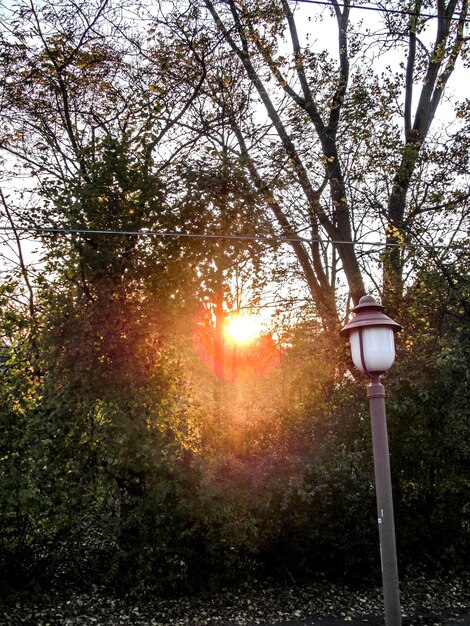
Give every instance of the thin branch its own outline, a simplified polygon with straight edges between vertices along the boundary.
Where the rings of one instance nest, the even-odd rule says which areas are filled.
[[[338,29],[338,38],[339,72],[338,85],[332,99],[332,103],[328,125],[328,135],[335,135],[337,130],[343,103],[348,87],[349,75],[348,38],[347,33],[349,18],[349,2],[345,1],[342,13],[336,0],[332,0],[332,2],[336,17]]]
[[[2,189],[0,186],[0,199],[6,215],[12,229],[16,243],[17,249],[17,254],[21,271],[21,273],[29,295],[28,301],[29,305],[29,310],[31,318],[34,322],[37,322],[36,316],[34,292],[30,281],[27,267],[24,258],[21,241],[20,237],[4,194]]]
[[[411,129],[411,115],[413,88],[414,73],[416,57],[416,46],[417,40],[416,33],[418,17],[421,6],[421,1],[417,0],[415,4],[416,15],[410,16],[409,25],[409,37],[408,54],[405,79],[405,92],[404,115],[405,133],[408,133]]]

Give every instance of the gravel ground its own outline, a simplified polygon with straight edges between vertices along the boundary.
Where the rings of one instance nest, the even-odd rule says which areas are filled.
[[[241,589],[231,589],[224,592],[170,600],[147,600],[141,602],[112,596],[100,589],[94,589],[86,593],[52,594],[39,598],[13,602],[0,608],[0,626],[209,626],[301,626],[378,625],[384,623],[381,588],[359,591],[325,582],[288,587],[260,586]],[[417,626],[455,626],[470,625],[470,584],[464,580],[428,580],[421,578],[403,582],[401,586],[403,624]]]

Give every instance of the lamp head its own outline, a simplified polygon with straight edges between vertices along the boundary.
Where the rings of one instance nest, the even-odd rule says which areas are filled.
[[[401,326],[383,313],[384,307],[375,301],[372,296],[363,296],[360,300],[358,305],[353,309],[355,316],[339,333],[343,336],[349,337],[350,341],[352,357],[355,365],[360,371],[370,376],[383,374],[392,366],[395,357],[394,334],[401,330]]]

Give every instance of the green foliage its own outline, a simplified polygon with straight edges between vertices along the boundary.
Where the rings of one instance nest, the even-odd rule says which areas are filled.
[[[315,330],[300,327],[283,355],[283,367],[255,385],[262,402],[248,386],[224,390],[240,403],[233,415],[225,408],[226,434],[207,431],[209,416],[189,399],[170,339],[151,323],[155,301],[149,309],[140,301],[122,300],[104,290],[78,312],[64,290],[49,299],[48,320],[55,322],[40,333],[43,374],[28,365],[28,341],[5,348],[1,397],[1,556],[5,580],[18,586],[103,583],[140,595],[195,591],[268,576],[293,581],[328,571],[329,576],[354,578],[359,582],[379,571],[372,454],[365,386],[327,369],[328,345]],[[465,288],[455,292],[442,274],[422,271],[409,298],[397,363],[387,377],[387,401],[399,558],[402,568],[420,563],[430,568],[465,568],[469,552],[468,501],[468,320],[465,316]],[[230,430],[240,423],[246,400],[251,407],[242,444]],[[446,307],[435,307],[435,297],[447,293]],[[457,277],[466,284],[464,266]],[[284,390],[277,397],[273,384]]]
[[[297,577],[326,572],[333,576],[368,576],[377,564],[377,553],[374,541],[372,468],[367,418],[361,391],[354,383],[343,381],[335,386],[321,404],[307,404],[302,411],[303,431],[301,435],[303,449],[297,476],[285,491],[283,504],[278,513],[281,526],[279,534],[268,555],[275,559]]]
[[[432,566],[439,562],[445,568],[465,568],[470,550],[470,533],[466,520],[470,505],[469,492],[470,478],[469,469],[470,453],[468,442],[470,433],[468,419],[469,388],[470,320],[468,313],[468,273],[463,263],[456,263],[440,272],[422,270],[408,296],[407,311],[398,362],[391,375],[389,406],[392,454],[398,503],[397,520],[403,559],[409,563],[418,558]]]
[[[24,355],[8,358],[5,349],[2,354],[3,359],[0,375],[2,381],[0,399],[0,426],[2,435],[0,445],[0,522],[2,530],[0,537],[0,555],[2,578],[2,584],[8,579],[16,583],[21,577],[21,562],[31,558],[31,550],[36,529],[35,519],[42,506],[39,488],[34,482],[28,456],[24,451],[27,437],[26,430],[27,416],[34,408],[38,401],[36,393],[40,391],[28,371],[28,363],[26,359],[22,362]]]

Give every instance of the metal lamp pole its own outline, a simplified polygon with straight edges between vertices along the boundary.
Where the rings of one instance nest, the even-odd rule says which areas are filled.
[[[371,384],[368,388],[368,394],[370,409],[376,491],[379,533],[381,552],[383,590],[385,617],[385,624],[392,626],[401,626],[401,619],[398,572],[393,505],[390,469],[388,439],[385,408],[385,390],[378,376],[371,380]]]
[[[388,438],[385,405],[385,389],[381,382],[381,375],[390,368],[393,363],[395,354],[394,345],[394,333],[402,329],[398,324],[382,313],[383,309],[372,296],[364,296],[353,310],[357,315],[340,331],[342,335],[350,338],[352,357],[357,368],[368,376],[371,381],[367,391],[370,409],[379,533],[381,558],[385,622],[386,626],[402,626],[397,559]]]

